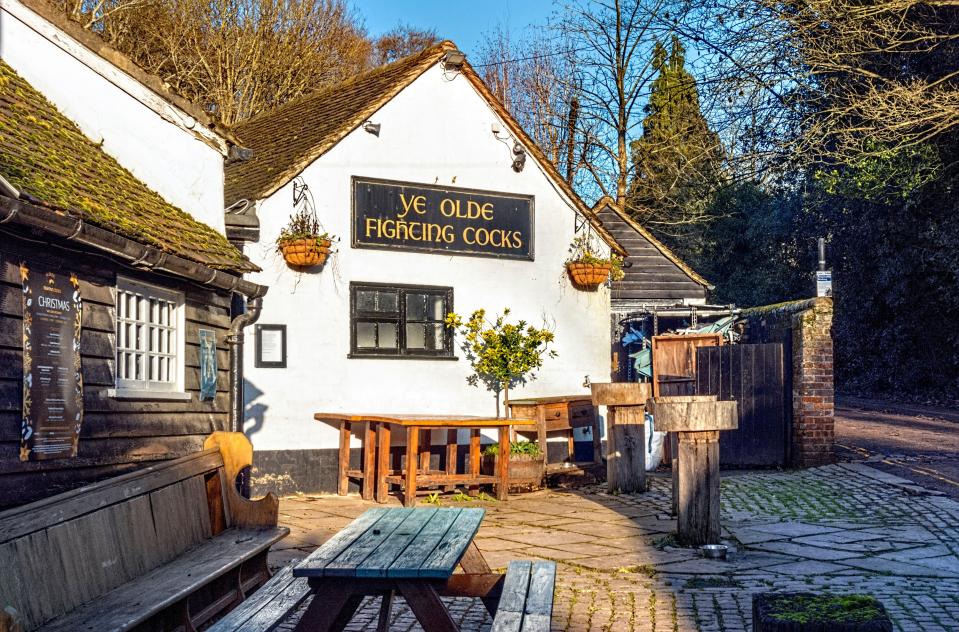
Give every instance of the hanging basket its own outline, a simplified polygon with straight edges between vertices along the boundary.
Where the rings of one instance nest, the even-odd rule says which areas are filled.
[[[299,268],[317,266],[325,262],[330,252],[331,240],[327,239],[319,240],[313,238],[301,238],[279,244],[284,259],[288,265]]]
[[[576,286],[588,289],[594,289],[606,281],[609,277],[612,266],[609,264],[599,264],[579,262],[567,263],[567,269],[571,279]]]

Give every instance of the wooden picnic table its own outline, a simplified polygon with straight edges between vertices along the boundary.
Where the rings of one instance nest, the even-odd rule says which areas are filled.
[[[509,419],[454,415],[332,413],[320,412],[313,415],[316,420],[340,425],[338,495],[347,495],[350,478],[360,479],[362,497],[367,500],[375,498],[377,502],[386,502],[390,483],[397,485],[402,489],[405,507],[414,506],[418,489],[431,487],[476,486],[482,484],[495,484],[497,499],[507,499],[509,484],[508,477],[510,427],[535,425],[533,419]],[[481,475],[480,470],[480,432],[484,429],[497,429],[500,448],[497,472],[493,475]],[[447,429],[445,470],[430,470],[430,432],[434,429]],[[391,469],[391,441],[393,428],[406,428],[406,463],[402,470]],[[468,472],[456,473],[457,435],[459,430],[470,430]],[[360,469],[350,468],[350,438],[354,424],[362,425],[362,455]]]
[[[503,585],[503,575],[492,571],[473,541],[486,511],[479,508],[374,508],[367,511],[293,568],[293,576],[307,578],[314,597],[297,626],[296,631],[324,632],[331,629],[341,629],[352,617],[365,596],[382,596],[378,630],[387,630],[393,598],[397,593],[404,597],[425,632],[456,632],[458,628],[439,596],[480,597],[494,615]],[[453,575],[458,565],[464,572]]]

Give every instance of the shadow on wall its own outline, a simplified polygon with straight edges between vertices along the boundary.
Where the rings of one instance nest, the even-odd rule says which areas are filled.
[[[263,428],[265,417],[265,413],[268,406],[262,403],[255,403],[265,393],[247,379],[244,379],[244,409],[243,432],[253,443],[253,436]]]

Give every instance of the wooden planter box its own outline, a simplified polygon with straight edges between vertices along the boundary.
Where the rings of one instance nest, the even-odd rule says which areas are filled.
[[[753,632],[892,632],[893,628],[887,612],[881,603],[873,598],[861,595],[855,596],[834,595],[827,593],[794,592],[796,593],[758,593],[753,595]],[[851,597],[862,603],[861,610],[873,611],[865,616],[847,616],[831,617],[823,612],[833,610],[820,604],[810,603],[814,600],[847,599]],[[779,616],[784,610],[791,611],[789,615]],[[859,608],[850,608],[847,612],[853,612]],[[793,602],[785,608],[784,602]]]
[[[545,475],[545,460],[544,455],[533,456],[527,455],[511,455],[509,465],[510,493],[517,493],[525,491],[534,491],[542,489]],[[497,470],[499,456],[489,456],[483,455],[481,461],[481,473],[485,475],[493,475]]]
[[[317,266],[325,262],[330,252],[331,240],[322,240],[318,242],[314,239],[298,239],[280,244],[284,259],[288,265],[299,268]]]

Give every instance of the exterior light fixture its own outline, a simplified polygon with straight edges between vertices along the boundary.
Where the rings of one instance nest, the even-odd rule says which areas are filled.
[[[380,132],[381,127],[381,123],[373,123],[367,120],[363,125],[364,131],[378,137]]]
[[[444,70],[460,70],[462,67],[466,59],[466,54],[456,48],[446,53],[443,58]]]
[[[527,156],[526,150],[517,142],[515,142],[512,150],[513,156],[512,168],[516,173],[521,172],[524,168]]]

